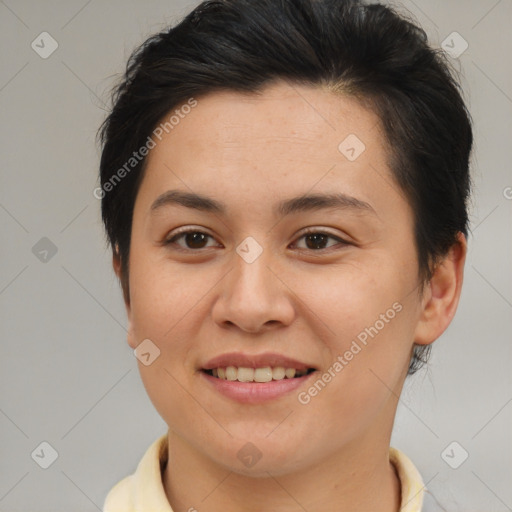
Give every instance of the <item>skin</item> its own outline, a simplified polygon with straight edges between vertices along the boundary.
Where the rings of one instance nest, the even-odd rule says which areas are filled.
[[[148,337],[162,352],[149,367],[138,362],[144,386],[157,411],[168,425],[169,461],[162,477],[167,496],[174,512],[205,508],[211,512],[329,510],[396,512],[400,507],[400,483],[389,460],[390,438],[398,401],[414,344],[431,344],[446,329],[456,310],[462,282],[466,245],[463,235],[437,267],[431,280],[420,294],[412,210],[386,163],[389,149],[378,118],[349,97],[322,88],[276,83],[253,95],[224,91],[198,98],[198,105],[150,152],[134,211],[129,265],[128,344],[133,348]],[[322,374],[349,349],[356,336],[374,323],[397,302],[403,307],[306,406],[296,398],[312,384],[264,404],[240,404],[221,395],[200,376],[200,368],[210,358],[226,352],[264,353],[273,351],[313,365]],[[293,213],[284,217],[274,214],[275,203],[303,194],[340,192],[368,203],[372,209],[334,208]],[[150,213],[153,201],[169,189],[205,195],[226,204],[226,214],[216,214],[170,204]],[[261,255],[250,265],[236,253],[235,248],[249,235],[264,249]],[[337,146],[351,133],[365,143],[365,149],[355,161],[349,161]],[[181,237],[169,245],[162,245],[182,226],[211,235],[200,247]],[[263,454],[255,466],[245,468],[236,454],[249,441]],[[309,227],[336,238],[324,238],[324,246],[310,243],[302,231]],[[120,276],[120,261],[114,257],[114,268]]]

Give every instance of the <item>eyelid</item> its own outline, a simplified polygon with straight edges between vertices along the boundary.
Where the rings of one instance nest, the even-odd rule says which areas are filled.
[[[201,226],[190,225],[186,225],[172,230],[170,234],[166,235],[165,239],[168,240],[178,235],[191,232],[200,232],[208,235],[213,237],[214,236],[207,232],[207,229]],[[171,235],[172,232],[172,237]]]
[[[166,235],[166,236],[161,243],[163,246],[173,244],[172,240],[182,235],[190,233],[200,233],[205,235],[215,240],[216,240],[215,236],[209,233],[204,227],[191,225],[187,225],[172,231],[171,234]],[[183,250],[190,251],[199,252],[199,249],[194,250],[178,246],[178,248]]]
[[[311,233],[328,235],[328,236],[342,240],[341,236],[333,233],[328,229],[327,228],[312,226],[314,227],[310,227],[303,229],[305,230],[298,232],[300,233],[296,236],[303,236]]]
[[[309,227],[300,232],[295,238],[293,243],[296,243],[296,241],[301,239],[305,236],[309,234],[316,234],[325,235],[330,238],[337,240],[338,244],[325,248],[316,250],[310,249],[299,248],[299,250],[307,251],[315,253],[320,253],[329,251],[334,248],[341,243],[344,246],[349,245],[353,245],[353,243],[342,237],[338,235],[333,233],[327,229],[319,227]]]
[[[327,237],[337,241],[338,243],[329,247],[318,249],[298,248],[299,251],[304,251],[321,254],[335,250],[337,246],[342,245],[342,246],[353,245],[353,243],[331,232],[325,228],[312,226],[304,229],[296,235],[292,244],[295,244],[305,236],[309,234],[315,234],[326,235]],[[207,232],[205,228],[198,226],[188,225],[190,226],[184,226],[173,231],[171,235],[166,236],[160,245],[166,246],[175,244],[176,250],[188,252],[194,252],[198,253],[206,249],[211,249],[212,246],[200,248],[201,249],[192,249],[180,246],[172,241],[175,239],[183,235],[190,233],[201,233],[212,239],[217,241],[215,236]]]

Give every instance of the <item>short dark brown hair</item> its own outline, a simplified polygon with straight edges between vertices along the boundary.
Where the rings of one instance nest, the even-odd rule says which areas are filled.
[[[467,235],[468,225],[467,203],[470,191],[469,159],[472,145],[471,120],[453,71],[443,51],[430,48],[423,30],[391,8],[378,4],[365,4],[357,0],[211,0],[203,2],[178,24],[147,39],[130,57],[124,74],[112,93],[113,108],[98,132],[102,146],[100,168],[102,216],[108,240],[121,267],[121,281],[125,298],[129,301],[128,264],[134,203],[144,172],[146,158],[138,158],[127,171],[126,163],[146,141],[163,117],[186,100],[223,90],[257,92],[272,81],[282,80],[297,84],[321,85],[356,98],[380,117],[390,147],[389,164],[397,183],[409,200],[415,214],[415,237],[420,282],[429,281],[435,263],[456,243],[459,231]],[[428,360],[431,346],[415,346],[409,369],[411,375]],[[123,178],[114,180],[124,166]]]

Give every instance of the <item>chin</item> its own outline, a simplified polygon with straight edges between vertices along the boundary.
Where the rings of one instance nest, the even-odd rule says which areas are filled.
[[[266,439],[256,439],[248,435],[244,440],[231,440],[228,446],[220,448],[218,455],[211,453],[211,445],[209,455],[212,461],[223,466],[227,470],[237,474],[257,478],[267,478],[271,475],[276,476],[288,474],[303,469],[305,462],[304,455],[300,453],[300,448],[304,443],[299,441],[293,445],[284,445],[277,437],[273,443]]]

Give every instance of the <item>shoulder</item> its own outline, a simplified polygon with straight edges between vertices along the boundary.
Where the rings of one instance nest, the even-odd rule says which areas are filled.
[[[110,490],[104,502],[103,512],[142,512],[151,511],[172,512],[165,493],[162,481],[162,469],[167,461],[167,433],[153,442],[145,452],[134,473],[122,479]]]
[[[401,512],[424,512],[423,505],[425,486],[422,478],[419,472],[413,463],[405,454],[396,448],[390,447],[389,454],[390,461],[393,465],[400,481],[401,487]]]
[[[130,512],[133,508],[133,497],[132,493],[133,487],[133,479],[134,475],[129,475],[117,483],[109,492],[106,497],[102,508],[103,512]]]

